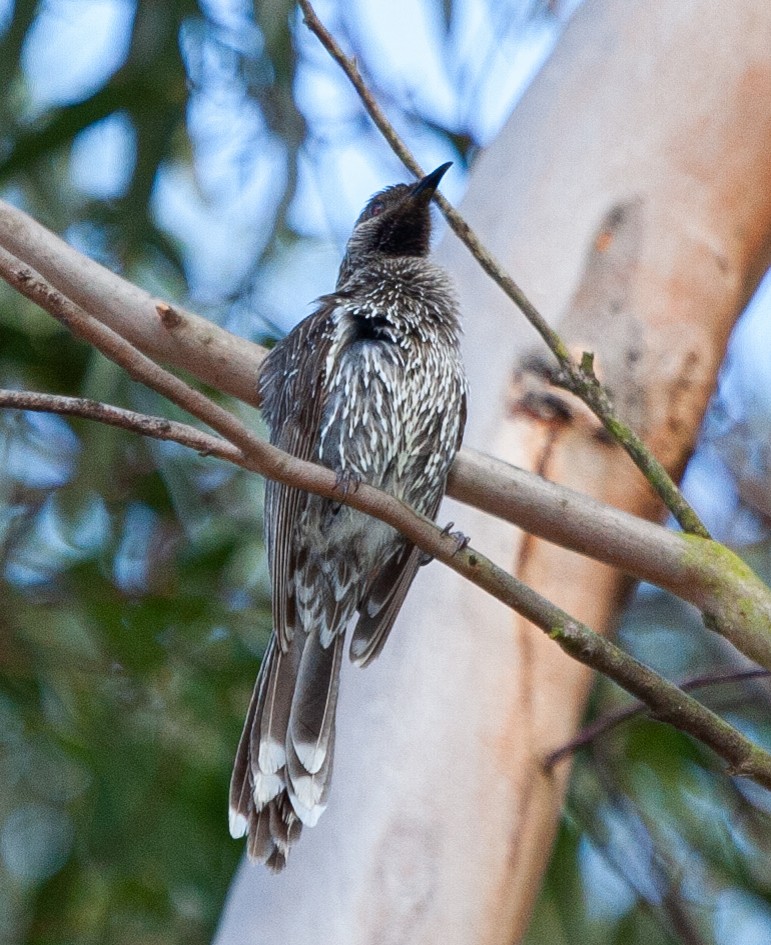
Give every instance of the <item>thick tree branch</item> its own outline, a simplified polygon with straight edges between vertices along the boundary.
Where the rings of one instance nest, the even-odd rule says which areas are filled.
[[[771,666],[771,598],[767,589],[733,553],[711,541],[652,531],[656,527],[574,495],[573,503],[548,482],[489,458],[462,452],[450,477],[449,494],[516,523],[536,535],[588,554],[691,600],[704,611],[710,627],[725,636],[745,654],[765,666]],[[236,339],[202,319],[158,301],[78,253],[30,218],[0,201],[0,244],[7,233],[29,255],[40,259],[65,285],[72,286],[79,278],[96,278],[97,288],[81,292],[97,314],[91,317],[65,294],[11,254],[0,249],[0,276],[131,372],[139,357],[145,357],[143,382],[169,396],[163,384],[183,384],[131,345],[120,350],[121,334],[109,327],[108,322],[125,331],[154,357],[166,355],[172,363],[189,366],[201,379],[217,379],[221,369],[200,354],[203,349],[218,363],[227,362],[222,390],[257,404],[256,375],[264,350],[245,341],[236,346]],[[193,404],[205,411],[212,402],[185,384],[185,408],[197,416]],[[559,518],[566,518],[578,509],[575,537],[560,538]],[[219,407],[222,423],[232,416]],[[653,547],[661,543],[658,564]],[[159,330],[165,344],[156,348]],[[200,346],[196,358],[191,356],[197,342]],[[124,361],[113,354],[123,349]],[[529,502],[534,490],[539,501]],[[630,553],[640,560],[625,561]]]
[[[466,246],[483,269],[514,303],[540,335],[560,364],[559,384],[585,403],[615,440],[623,447],[685,531],[706,538],[710,536],[706,528],[662,465],[650,451],[639,436],[617,415],[610,394],[598,380],[593,370],[592,355],[585,355],[579,364],[574,360],[566,344],[536,308],[523,291],[484,245],[471,227],[438,191],[434,198],[449,225]],[[365,82],[353,60],[345,55],[336,41],[319,19],[309,0],[298,0],[305,22],[349,78],[369,115],[396,154],[413,174],[421,178],[424,172],[381,109]]]
[[[0,200],[0,246],[9,254],[36,271],[52,288],[131,343],[136,348],[152,358],[186,370],[214,388],[257,406],[258,402],[256,381],[265,352],[263,348],[235,336],[207,320],[177,307],[173,308],[174,318],[163,317],[157,308],[160,303],[143,290],[85,256],[19,209]],[[40,304],[49,311],[43,300]],[[9,281],[3,268],[2,275]]]

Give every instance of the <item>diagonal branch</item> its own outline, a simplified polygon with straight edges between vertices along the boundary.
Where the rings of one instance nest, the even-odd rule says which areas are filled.
[[[767,632],[771,624],[771,594],[738,557],[731,555],[731,567],[726,567],[727,550],[708,540],[689,538],[654,523],[645,521],[533,474],[469,450],[455,461],[447,494],[511,523],[543,539],[613,566],[637,579],[657,585],[699,608],[710,620],[713,627],[740,650],[765,665],[771,665],[771,641]],[[243,451],[228,441],[189,425],[139,413],[91,400],[35,392],[0,390],[0,407],[51,412],[102,422],[148,437],[180,443],[204,455],[214,456],[248,469],[253,468]],[[741,602],[741,613],[737,613],[736,601]]]
[[[685,531],[706,538],[710,536],[706,528],[662,465],[650,451],[639,436],[618,416],[609,393],[598,380],[593,369],[591,356],[585,356],[579,364],[573,358],[564,342],[509,274],[503,268],[465,220],[438,191],[434,198],[451,228],[467,247],[483,269],[514,303],[538,332],[556,358],[560,367],[559,384],[582,400],[597,417],[609,433],[626,451]],[[345,73],[358,94],[366,110],[395,153],[413,174],[421,178],[424,172],[381,109],[365,82],[354,61],[345,55],[334,38],[319,19],[309,0],[298,0],[306,24]]]
[[[695,603],[705,614],[709,626],[763,666],[771,666],[771,597],[766,587],[738,557],[717,542],[655,530],[654,526],[573,493],[559,491],[559,487],[489,457],[463,450],[456,460],[448,485],[449,495],[511,521],[538,536],[589,555],[663,587]],[[24,261],[0,249],[0,274],[10,283],[130,371],[139,357],[149,354],[190,369],[202,379],[223,382],[220,389],[257,404],[256,374],[265,350],[210,325],[210,334],[202,330],[203,319],[159,302],[80,254],[26,215],[0,202],[0,247],[5,239],[21,246],[25,254]],[[30,258],[37,258],[63,284],[71,285],[79,279],[95,278],[97,288],[82,292],[91,307],[88,314],[32,267],[24,267]],[[149,373],[145,382],[166,394],[152,379],[181,383],[146,357],[143,363]],[[186,408],[193,402],[202,410],[213,403],[185,384]],[[122,361],[110,353],[124,337],[137,343],[127,345],[128,360]],[[573,522],[575,536],[562,532],[561,520]],[[155,347],[159,330],[166,346]],[[219,420],[226,423],[231,414],[222,410]],[[78,318],[65,318],[67,311]],[[532,512],[543,509],[543,517]]]
[[[571,656],[606,675],[646,704],[654,716],[696,737],[729,763],[731,772],[746,776],[771,790],[771,755],[681,690],[572,617],[470,547],[459,548],[456,540],[391,496],[365,484],[345,495],[336,490],[336,476],[328,469],[295,459],[258,439],[233,416],[156,365],[122,339],[92,319],[67,300],[58,299],[60,319],[128,369],[134,378],[148,384],[225,435],[229,441],[223,448],[215,438],[189,428],[191,433],[158,418],[150,418],[87,401],[74,405],[71,399],[59,398],[60,413],[74,407],[78,415],[90,416],[130,428],[135,422],[144,431],[161,438],[172,438],[171,433],[180,432],[195,448],[199,447],[296,487],[349,504],[392,525],[425,552],[438,559],[545,631]],[[51,404],[51,396],[4,392],[2,405],[42,409]],[[16,277],[26,294],[33,298],[37,290],[34,273],[22,266]]]
[[[605,714],[584,727],[575,737],[547,755],[543,762],[544,769],[549,771],[560,761],[622,724],[648,712],[646,705],[638,701],[615,711]],[[725,685],[757,679],[767,679],[771,673],[764,669],[747,669],[695,677],[678,683],[680,689],[686,693],[713,686]]]

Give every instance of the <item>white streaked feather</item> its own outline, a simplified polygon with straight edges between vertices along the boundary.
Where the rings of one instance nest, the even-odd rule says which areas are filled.
[[[258,812],[264,808],[267,804],[281,793],[285,786],[285,781],[283,776],[277,773],[267,774],[258,770],[253,772],[253,796],[256,808]]]
[[[286,753],[284,745],[274,739],[267,739],[260,742],[258,757],[258,765],[261,772],[268,775],[277,773],[286,764]]]
[[[297,779],[289,793],[289,799],[297,816],[304,826],[311,827],[315,826],[326,808],[327,803],[317,803],[322,789],[315,783],[316,780],[312,774]]]

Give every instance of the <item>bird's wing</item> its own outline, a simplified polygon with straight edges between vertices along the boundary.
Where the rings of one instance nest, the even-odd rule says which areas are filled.
[[[328,351],[331,343],[333,302],[326,299],[320,308],[268,355],[261,370],[260,383],[263,400],[263,414],[271,432],[271,443],[302,460],[316,460],[323,403],[322,388]],[[270,480],[266,485],[265,508],[265,534],[272,586],[273,626],[283,652],[287,652],[295,627],[295,607],[294,578],[296,566],[296,528],[299,511],[307,498],[307,493]]]
[[[296,524],[308,494],[268,480],[265,501],[265,536],[271,574],[274,633],[264,656],[240,742],[231,782],[230,802],[231,832],[234,836],[249,835],[248,854],[276,871],[283,866],[288,846],[296,840],[302,826],[289,801],[286,768],[292,744],[287,737],[292,702],[306,641],[298,637],[293,641],[296,620],[294,579],[298,550],[296,546]],[[322,387],[332,331],[334,306],[331,299],[324,299],[320,307],[266,357],[260,375],[263,415],[270,431],[272,444],[303,460],[317,459],[320,420],[323,408]],[[323,790],[305,791],[313,800],[323,801]],[[312,789],[323,780],[320,773],[309,777]]]
[[[383,566],[374,577],[359,608],[359,617],[350,644],[350,657],[357,665],[366,666],[380,653],[383,647],[420,565],[423,554],[410,543],[405,543]],[[464,388],[461,394],[459,425],[455,450],[460,449],[467,415],[467,394]],[[435,520],[444,492],[443,488],[424,512],[429,517]]]
[[[359,666],[366,666],[380,653],[424,557],[423,553],[411,543],[405,542],[374,576],[359,608],[359,617],[351,640],[350,659]],[[436,517],[444,492],[443,488],[436,496],[425,513],[432,520]]]
[[[350,651],[351,660],[359,666],[366,666],[380,653],[420,565],[422,551],[410,544],[404,544],[398,553],[390,558],[377,574],[359,608],[359,617],[351,640]]]

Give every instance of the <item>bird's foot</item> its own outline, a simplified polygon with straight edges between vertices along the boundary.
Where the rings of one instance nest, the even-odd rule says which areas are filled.
[[[454,539],[456,543],[456,547],[453,553],[454,556],[470,544],[470,537],[459,531],[452,531],[455,522],[449,522],[442,530],[442,534]]]
[[[456,548],[453,553],[453,555],[467,547],[471,539],[460,531],[452,531],[455,522],[450,522],[441,529],[441,534],[453,538],[456,542]],[[419,561],[419,566],[425,566],[434,560],[434,556],[423,552]]]
[[[346,497],[350,494],[356,493],[362,481],[362,477],[359,473],[349,470],[337,472],[334,488]]]

